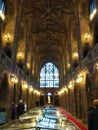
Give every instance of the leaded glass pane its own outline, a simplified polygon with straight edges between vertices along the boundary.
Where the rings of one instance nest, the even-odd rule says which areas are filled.
[[[57,67],[52,63],[49,62],[45,64],[42,68],[40,74],[40,87],[42,88],[46,88],[44,87],[49,88],[49,87],[52,88],[54,87],[57,88],[59,87],[59,73]]]

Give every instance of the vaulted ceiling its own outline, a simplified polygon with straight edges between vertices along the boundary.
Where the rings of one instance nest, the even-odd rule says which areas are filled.
[[[70,19],[72,15],[73,17],[73,1],[71,0],[27,0],[24,2],[23,15],[23,20],[26,19],[26,22],[30,24],[29,25],[31,36],[35,38],[35,48],[38,61],[41,65],[45,62],[47,61],[51,61],[55,63],[58,66],[60,66],[60,63],[62,56],[63,45],[63,36],[65,39],[67,38],[69,33],[68,31],[70,30],[69,27]],[[64,44],[68,44],[67,42]]]
[[[66,69],[67,65],[71,64],[71,62],[73,59],[74,53],[79,53],[78,47],[77,34],[77,16],[81,16],[80,26],[84,28],[81,28],[81,32],[83,33],[83,38],[85,33],[89,32],[89,27],[88,29],[87,22],[88,18],[87,16],[88,12],[87,8],[89,2],[84,0],[20,0],[10,0],[8,1],[6,0],[7,4],[6,21],[6,23],[4,33],[10,33],[10,35],[13,35],[12,41],[12,44],[17,42],[18,48],[18,52],[22,52],[25,54],[26,53],[25,49],[28,49],[27,53],[27,63],[28,61],[30,65],[32,60],[33,64],[33,67],[31,67],[33,72],[38,74],[40,70],[43,65],[47,62],[53,62],[59,69],[62,75],[62,71],[64,74],[68,71]],[[18,25],[18,33],[16,33],[17,31],[16,29]],[[84,14],[84,9],[86,9],[85,13]],[[14,24],[17,23],[17,20],[19,24]],[[25,64],[26,64],[26,60],[25,59]],[[18,39],[18,35],[19,35],[19,39]],[[26,59],[25,56],[23,58]],[[15,41],[17,39],[19,40]],[[81,8],[84,7],[86,8]],[[80,33],[79,36],[80,38]]]

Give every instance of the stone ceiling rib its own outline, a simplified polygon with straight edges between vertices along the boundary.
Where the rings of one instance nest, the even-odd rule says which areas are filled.
[[[31,31],[31,36],[35,35],[36,38],[35,43],[35,49],[37,50],[36,54],[42,62],[45,60],[47,60],[46,61],[50,59],[53,60],[55,59],[55,62],[58,62],[62,53],[62,35],[67,36],[68,34],[67,29],[68,31],[68,26],[69,18],[72,14],[72,0],[39,0],[25,0],[24,11],[23,16],[25,19],[25,15],[27,19],[29,22],[30,27],[31,26],[30,33]],[[33,42],[32,45],[33,47]]]

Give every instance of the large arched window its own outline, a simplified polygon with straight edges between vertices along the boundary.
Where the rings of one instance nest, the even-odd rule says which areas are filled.
[[[42,68],[40,74],[40,88],[58,88],[59,86],[59,73],[57,67],[52,63],[49,62],[45,64]]]

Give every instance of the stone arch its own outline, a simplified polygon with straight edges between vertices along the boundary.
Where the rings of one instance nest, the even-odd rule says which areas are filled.
[[[89,12],[88,5],[88,1],[82,1],[80,4],[80,13],[82,17],[87,17]],[[85,10],[85,11],[84,12],[84,10]]]
[[[85,85],[87,98],[87,102],[88,110],[92,108],[93,94],[94,94],[93,91],[91,80],[91,78],[92,78],[90,74],[88,74],[87,73],[86,78],[85,82],[86,80]]]
[[[94,44],[97,44],[98,42],[98,31],[97,30],[98,26],[98,22],[96,22],[94,28]]]
[[[94,97],[97,98],[98,98],[98,74],[97,63],[96,61],[93,67],[93,76],[94,80],[93,85],[95,91],[94,92]]]
[[[0,106],[4,108],[6,108],[7,97],[9,89],[8,79],[7,74],[4,74],[4,77],[2,77],[0,87],[0,103],[1,105]]]

